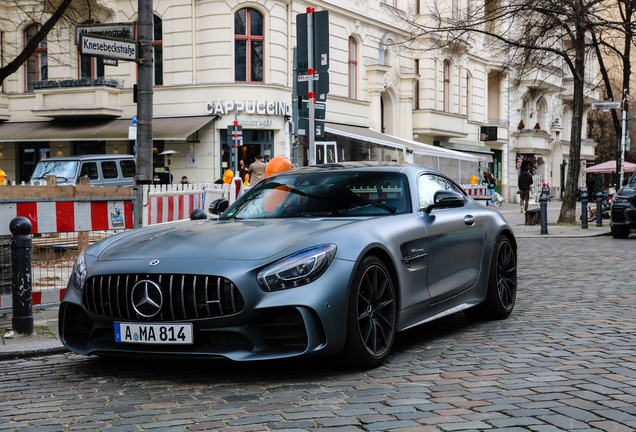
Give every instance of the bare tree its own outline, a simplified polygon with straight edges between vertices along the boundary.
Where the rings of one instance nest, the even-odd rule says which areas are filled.
[[[433,2],[426,16],[407,20],[412,37],[408,42],[412,47],[421,47],[421,40],[426,40],[435,45],[450,48],[465,46],[481,40],[485,41],[484,48],[492,58],[504,59],[504,67],[513,68],[518,77],[531,76],[537,72],[563,74],[567,71],[573,79],[573,92],[570,107],[572,115],[568,172],[563,203],[559,220],[560,224],[575,222],[576,195],[580,169],[581,140],[586,86],[586,61],[589,55],[594,52],[590,35],[603,20],[601,10],[605,10],[607,0],[487,0],[480,4],[471,0],[464,10],[453,10],[458,1],[448,2],[452,4],[447,11],[439,5],[447,2]]]
[[[37,32],[26,44],[21,50],[18,48],[13,51],[17,53],[13,59],[9,60],[7,64],[0,69],[0,85],[9,76],[16,72],[35,52],[40,44],[58,23],[63,22],[70,26],[76,23],[90,20],[91,14],[91,7],[90,0],[69,0],[54,1],[48,0],[37,0],[33,3],[29,3],[27,8],[23,3],[18,0],[13,0],[14,4],[9,6],[17,8],[20,14],[36,23],[45,22],[39,28]],[[74,7],[74,3],[77,4],[81,3],[82,9],[78,9]],[[8,19],[4,18],[5,24]],[[10,7],[5,5],[5,8]]]

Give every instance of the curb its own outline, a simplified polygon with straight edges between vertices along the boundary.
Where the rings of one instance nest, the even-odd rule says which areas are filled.
[[[518,234],[520,235],[515,234],[515,238],[552,238],[556,239],[569,238],[589,238],[605,236],[611,236],[611,232],[603,232],[601,233],[597,233],[580,235],[568,234],[551,235],[551,234],[544,235],[540,234]]]
[[[50,355],[62,354],[70,352],[64,345],[59,347],[42,348],[38,349],[17,351],[4,352],[0,352],[0,361],[15,360],[19,359],[36,357]]]

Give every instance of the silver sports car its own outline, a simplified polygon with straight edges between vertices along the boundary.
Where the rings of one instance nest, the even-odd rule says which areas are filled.
[[[358,366],[375,367],[387,359],[397,332],[460,311],[472,317],[499,319],[507,317],[514,307],[517,287],[516,243],[512,230],[500,214],[476,203],[454,182],[441,173],[427,167],[395,163],[344,163],[295,169],[262,180],[214,220],[193,220],[128,231],[103,240],[79,254],[60,309],[60,335],[67,348],[82,354],[139,356],[227,358],[238,361],[340,354]]]

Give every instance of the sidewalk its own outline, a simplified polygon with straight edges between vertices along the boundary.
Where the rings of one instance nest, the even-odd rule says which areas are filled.
[[[33,311],[35,334],[30,336],[20,336],[16,334],[13,338],[8,339],[3,336],[11,329],[11,314],[0,318],[0,361],[21,358],[63,353],[68,351],[59,340],[58,329],[58,307],[40,308],[35,307]],[[518,204],[504,204],[500,207],[491,207],[501,213],[512,228],[517,238],[573,238],[601,236],[610,234],[609,220],[603,220],[603,227],[597,228],[595,222],[591,223],[588,229],[583,231],[580,226],[560,226],[554,225],[558,218],[562,202],[550,202],[548,206],[548,235],[540,235],[541,226],[525,226],[525,215],[519,212],[520,208]],[[580,215],[580,203],[577,209],[577,215]]]

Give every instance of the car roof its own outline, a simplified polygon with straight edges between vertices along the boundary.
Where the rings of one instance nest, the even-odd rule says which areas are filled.
[[[442,174],[434,169],[429,167],[402,162],[363,161],[361,162],[346,162],[308,166],[296,168],[279,173],[279,174],[284,175],[302,173],[308,173],[340,170],[359,171],[372,171],[395,172],[400,172],[407,173],[415,171],[425,171]]]
[[[82,161],[91,160],[114,159],[134,159],[134,155],[108,154],[91,154],[89,155],[63,156],[59,157],[52,157],[40,160],[44,162],[49,161]]]

